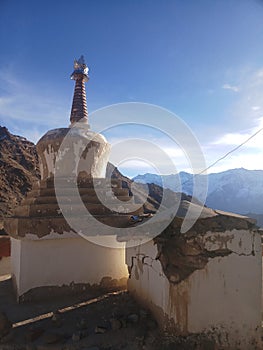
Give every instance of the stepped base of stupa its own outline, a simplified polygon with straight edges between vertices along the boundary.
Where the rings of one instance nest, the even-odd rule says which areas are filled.
[[[84,234],[93,236],[92,227],[95,220],[108,226],[118,228],[130,226],[132,216],[142,214],[142,208],[134,208],[133,198],[129,193],[129,188],[122,188],[122,181],[115,179],[88,179],[90,178],[79,179],[76,184],[73,179],[67,178],[62,178],[54,180],[54,178],[50,178],[46,180],[42,180],[34,185],[32,191],[29,192],[26,198],[15,211],[13,216],[5,219],[5,229],[13,238],[27,238],[28,235],[33,235],[39,238],[50,235],[54,233],[62,235],[68,233],[77,234],[72,227],[64,217],[70,218],[70,222],[87,222],[87,227]],[[57,197],[59,197],[59,204],[57,198]]]

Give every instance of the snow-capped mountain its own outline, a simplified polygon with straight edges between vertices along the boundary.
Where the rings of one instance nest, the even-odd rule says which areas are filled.
[[[242,214],[252,213],[259,214],[263,214],[263,170],[248,170],[242,168],[206,175],[197,175],[193,179],[193,175],[185,172],[181,172],[178,174],[166,175],[146,174],[137,176],[132,180],[142,183],[154,183],[174,191],[181,191],[192,196],[193,192],[193,180],[199,182],[207,176],[208,184],[208,190],[205,204],[210,207],[217,209],[234,212]],[[197,198],[201,195],[199,194]]]

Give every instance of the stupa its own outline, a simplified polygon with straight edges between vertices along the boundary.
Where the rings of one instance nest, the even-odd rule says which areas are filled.
[[[126,227],[129,223],[131,216],[140,213],[141,209],[130,212],[118,213],[101,202],[101,198],[108,197],[109,201],[117,199],[123,203],[131,200],[128,188],[122,188],[122,182],[118,180],[111,180],[104,178],[110,150],[110,146],[103,135],[93,132],[88,123],[88,113],[86,99],[85,83],[89,80],[88,68],[82,55],[79,60],[75,60],[71,79],[75,80],[75,87],[70,118],[70,123],[69,127],[50,130],[38,141],[37,148],[40,164],[41,178],[39,182],[35,183],[32,190],[21,204],[15,211],[12,217],[6,218],[4,226],[6,231],[11,237],[11,253],[12,275],[17,294],[18,300],[29,300],[36,296],[46,294],[46,289],[59,291],[83,288],[90,286],[108,288],[125,286],[128,274],[125,262],[125,247],[119,244],[117,248],[110,248],[95,244],[79,235],[76,229],[72,228],[65,216],[69,217],[75,222],[81,222],[86,210],[97,221],[112,227]],[[86,226],[86,235],[94,236],[100,232],[94,232],[93,224],[88,222]]]

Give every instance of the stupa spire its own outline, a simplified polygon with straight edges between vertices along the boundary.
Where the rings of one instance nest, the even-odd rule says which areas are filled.
[[[77,122],[81,122],[88,123],[88,114],[86,98],[85,81],[86,83],[89,79],[88,73],[89,69],[85,63],[83,55],[78,60],[74,59],[74,71],[71,75],[71,79],[76,81],[72,105],[71,113],[70,117],[71,125]]]

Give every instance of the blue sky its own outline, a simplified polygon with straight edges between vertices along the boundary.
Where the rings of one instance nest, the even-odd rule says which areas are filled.
[[[68,126],[74,83],[68,79],[73,69],[73,60],[83,54],[90,69],[90,80],[87,85],[88,108],[90,113],[111,104],[130,102],[140,102],[154,104],[170,110],[186,122],[198,139],[209,164],[245,139],[263,125],[263,1],[255,0],[169,0],[137,0],[113,1],[101,0],[58,1],[0,0],[0,125],[5,125],[14,133],[24,136],[35,142],[48,129]],[[239,151],[215,167],[212,172],[238,167],[253,169],[263,169],[263,138],[261,134]],[[164,140],[161,146],[170,151],[179,170],[191,170],[175,147]],[[128,175],[150,171],[149,167],[131,162],[121,169]],[[132,135],[132,130],[120,130],[106,136],[112,142]],[[135,135],[145,135],[145,130],[136,129]],[[97,122],[90,117],[91,126]]]

